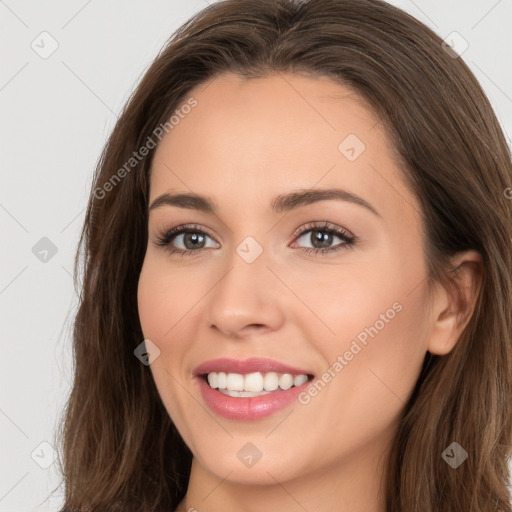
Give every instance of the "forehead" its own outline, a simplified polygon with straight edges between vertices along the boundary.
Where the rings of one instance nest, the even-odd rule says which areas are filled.
[[[257,79],[244,79],[234,74],[224,74],[191,90],[185,99],[194,98],[197,103],[162,139],[156,151],[150,178],[150,201],[160,194],[173,190],[216,196],[220,205],[224,198],[238,198],[241,206],[262,204],[265,198],[294,189],[340,187],[372,199],[384,209],[417,206],[401,175],[400,169],[394,159],[390,141],[378,117],[352,89],[326,78],[312,78],[293,74],[279,74]]]

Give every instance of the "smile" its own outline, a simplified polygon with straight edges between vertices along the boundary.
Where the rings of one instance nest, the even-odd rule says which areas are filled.
[[[199,388],[199,392],[206,406],[217,415],[227,419],[248,421],[260,419],[273,414],[288,407],[298,400],[298,396],[309,386],[314,379],[314,375],[311,371],[291,366],[275,360],[263,358],[252,358],[241,360],[226,358],[219,358],[201,363],[194,371],[194,380]]]
[[[244,397],[261,396],[278,390],[285,391],[295,386],[299,386],[308,381],[308,375],[304,374],[296,375],[286,373],[266,372],[268,373],[255,372],[247,374],[219,372],[211,372],[204,376],[212,389],[217,389],[223,394],[234,397]]]

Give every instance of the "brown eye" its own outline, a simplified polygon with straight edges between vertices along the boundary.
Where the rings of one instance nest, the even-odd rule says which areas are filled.
[[[203,248],[205,241],[205,237],[203,234],[199,234],[194,232],[187,232],[178,236],[183,236],[183,244],[185,247],[185,249],[189,249],[195,250],[193,249]]]
[[[331,253],[341,249],[351,247],[355,242],[356,238],[345,230],[341,228],[326,222],[322,226],[311,224],[305,226],[297,236],[297,240],[303,239],[305,243],[312,244],[308,247],[301,247],[299,248],[307,253]]]
[[[172,253],[180,253],[183,255],[194,253],[199,253],[202,249],[207,248],[206,243],[211,237],[201,229],[195,226],[179,226],[168,231],[164,234],[160,236],[155,244],[158,247],[165,247],[168,252]],[[214,243],[213,248],[217,247]]]

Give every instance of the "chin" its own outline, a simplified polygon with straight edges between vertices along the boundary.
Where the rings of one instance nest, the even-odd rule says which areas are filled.
[[[232,483],[260,485],[274,485],[278,482],[290,481],[310,471],[312,466],[304,460],[296,460],[293,456],[294,450],[288,450],[291,456],[287,457],[283,454],[283,449],[279,450],[268,448],[268,456],[264,454],[265,449],[261,449],[261,458],[250,460],[245,454],[251,452],[252,447],[247,447],[250,441],[238,441],[234,438],[230,440],[233,447],[221,453],[209,450],[206,455],[196,456],[196,460],[209,472],[215,475],[222,480],[226,480]]]

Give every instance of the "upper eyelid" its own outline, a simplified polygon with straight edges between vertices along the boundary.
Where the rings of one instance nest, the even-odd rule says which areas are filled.
[[[316,229],[320,231],[322,230],[327,231],[340,232],[349,236],[354,236],[350,231],[342,226],[339,226],[331,222],[327,221],[310,221],[299,228],[294,232],[294,236],[299,236],[303,234],[308,231]]]

